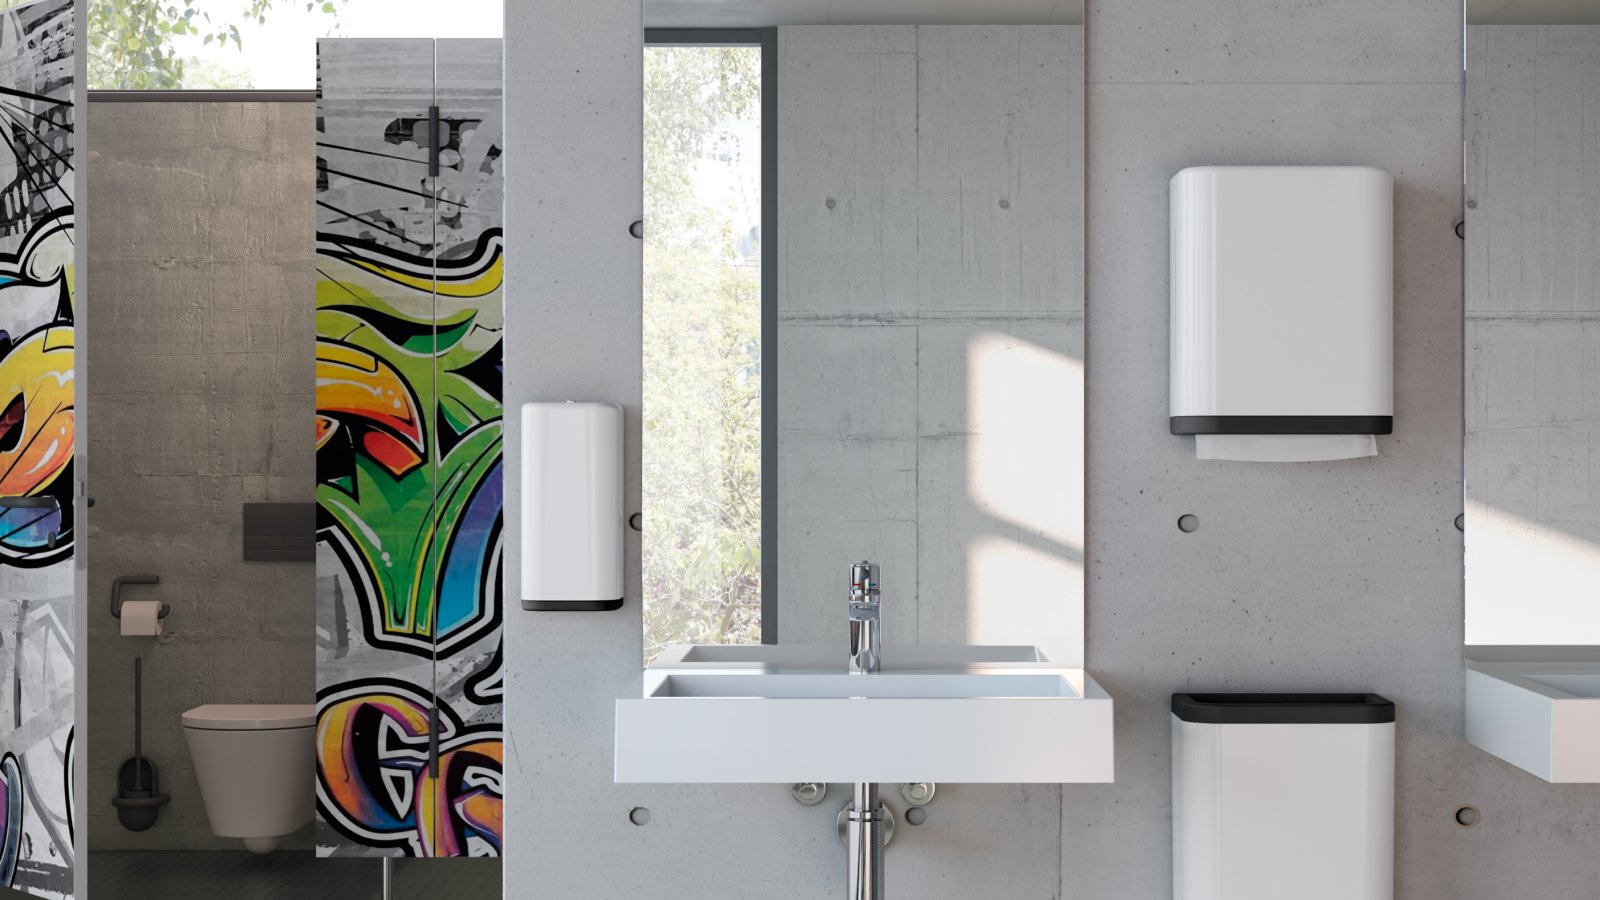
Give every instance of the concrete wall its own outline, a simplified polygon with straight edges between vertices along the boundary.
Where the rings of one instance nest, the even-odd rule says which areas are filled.
[[[1475,25],[1468,28],[1467,143],[1467,259],[1466,458],[1467,532],[1466,639],[1469,644],[1600,644],[1600,605],[1593,601],[1600,576],[1600,503],[1592,486],[1600,475],[1600,394],[1594,389],[1600,368],[1600,119],[1600,26]],[[1539,572],[1539,590],[1521,590],[1529,572]]]
[[[1117,700],[1117,784],[1063,790],[1063,895],[1153,900],[1169,892],[1169,693],[1182,689],[1369,689],[1391,697],[1398,706],[1397,898],[1587,897],[1600,882],[1598,788],[1547,785],[1465,744],[1462,737],[1462,544],[1451,520],[1461,511],[1461,242],[1452,231],[1461,214],[1461,6],[1454,0],[1241,3],[1220,1],[1097,0],[1088,19],[1089,666]],[[1284,466],[1196,462],[1191,441],[1167,435],[1167,178],[1186,164],[1332,162],[1384,165],[1395,175],[1395,430],[1372,460]],[[1483,808],[1483,822],[1469,831],[1452,822],[1454,808],[1469,801]],[[1173,524],[1183,512],[1199,515],[1200,530],[1184,535]]]
[[[89,717],[93,729],[85,810],[93,849],[235,849],[239,843],[210,834],[179,724],[182,711],[207,702],[313,702],[313,564],[242,562],[242,503],[249,501],[310,501],[314,482],[310,416],[313,403],[312,226],[314,111],[310,103],[156,103],[95,103],[87,159],[95,199],[91,219],[95,344],[87,375],[95,419],[89,475],[94,505],[89,582]],[[138,834],[120,828],[110,805],[117,766],[131,754],[133,657],[144,656],[144,752],[161,768],[162,788],[173,797],[154,829]],[[159,588],[128,588],[128,598],[159,597],[173,606],[163,639],[121,638],[107,608],[111,580],[119,574],[161,575]],[[290,845],[310,847],[309,828]]]
[[[1397,897],[1416,898],[1576,897],[1596,892],[1599,788],[1545,785],[1462,742],[1462,539],[1451,523],[1461,508],[1461,245],[1452,230],[1461,213],[1460,5],[1452,0],[1239,3],[1222,0],[1097,0],[1088,24],[1088,665],[1118,700],[1116,785],[1020,788],[1013,815],[970,815],[980,790],[943,785],[927,824],[900,837],[887,855],[891,895],[932,898],[1003,897],[1156,900],[1170,896],[1169,693],[1186,689],[1375,689],[1399,704]],[[1186,164],[1274,162],[1382,164],[1396,175],[1396,430],[1373,460],[1284,466],[1196,462],[1191,441],[1167,434],[1167,178]],[[640,626],[636,602],[613,614],[508,614],[507,885],[537,885],[546,896],[833,897],[842,892],[842,850],[830,829],[837,803],[802,810],[781,786],[618,786],[610,783],[611,701],[637,673]],[[507,10],[508,120],[513,159],[508,181],[508,326],[530,345],[508,360],[506,403],[574,394],[626,401],[637,423],[638,248],[624,237],[639,208],[639,0],[535,0]],[[1484,809],[1482,824],[1462,830],[1451,815],[1465,801]],[[515,592],[517,525],[508,523],[508,588]],[[1032,828],[1039,807],[1060,818],[1060,832]],[[1184,535],[1174,524],[1183,512],[1200,516],[1200,530]],[[632,806],[652,809],[649,826],[628,824]],[[508,478],[508,509],[519,502],[515,465]]]

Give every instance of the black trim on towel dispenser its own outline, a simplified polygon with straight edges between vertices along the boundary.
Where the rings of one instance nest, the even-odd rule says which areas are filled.
[[[1324,434],[1359,434],[1390,435],[1393,430],[1393,416],[1265,416],[1251,415],[1195,416],[1170,416],[1170,432],[1175,435],[1223,434],[1244,435],[1258,434],[1263,435],[1290,434],[1301,435]]]
[[[577,601],[560,601],[522,600],[522,606],[524,610],[533,611],[611,611],[619,609],[623,606],[624,598],[618,598],[614,600]]]
[[[1395,722],[1395,707],[1392,701],[1371,693],[1179,693],[1171,697],[1171,712],[1182,721],[1215,724],[1378,724]]]

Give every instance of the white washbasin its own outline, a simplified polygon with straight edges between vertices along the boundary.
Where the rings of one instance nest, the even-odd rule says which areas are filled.
[[[1549,782],[1576,783],[1600,782],[1600,662],[1468,662],[1466,676],[1466,735],[1468,742]]]
[[[687,645],[668,649],[616,702],[615,781],[620,782],[688,783],[799,782],[1108,782],[1112,780],[1112,699],[1082,669],[1053,666],[1034,647],[890,646],[883,648],[881,673],[849,675],[843,647],[804,645],[719,646]]]

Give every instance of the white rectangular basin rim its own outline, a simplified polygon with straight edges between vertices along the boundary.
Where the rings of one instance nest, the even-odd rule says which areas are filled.
[[[714,662],[686,661],[695,648],[673,648],[637,678],[616,704],[615,780],[620,783],[780,783],[802,781],[937,781],[979,783],[1105,783],[1114,778],[1112,698],[1082,669],[1058,667],[1046,661],[1020,662],[1032,648],[921,648],[898,655],[886,647],[884,674],[848,675],[840,647],[775,645],[768,649],[705,652]],[[1020,677],[1060,684],[1053,689],[1034,684],[1025,696],[1006,695],[1007,682]],[[695,696],[669,695],[664,688],[674,679],[696,679]],[[866,698],[849,694],[857,678],[864,689],[896,687]],[[985,659],[1004,654],[1010,662],[995,664]],[[872,755],[859,753],[863,740],[873,747]]]

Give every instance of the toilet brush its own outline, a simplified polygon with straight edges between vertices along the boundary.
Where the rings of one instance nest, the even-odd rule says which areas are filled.
[[[153,826],[159,815],[159,808],[170,800],[169,795],[160,792],[158,771],[153,763],[142,755],[142,657],[134,659],[134,755],[122,764],[118,772],[118,793],[111,801],[118,811],[118,819],[124,827],[132,831],[144,831]]]

